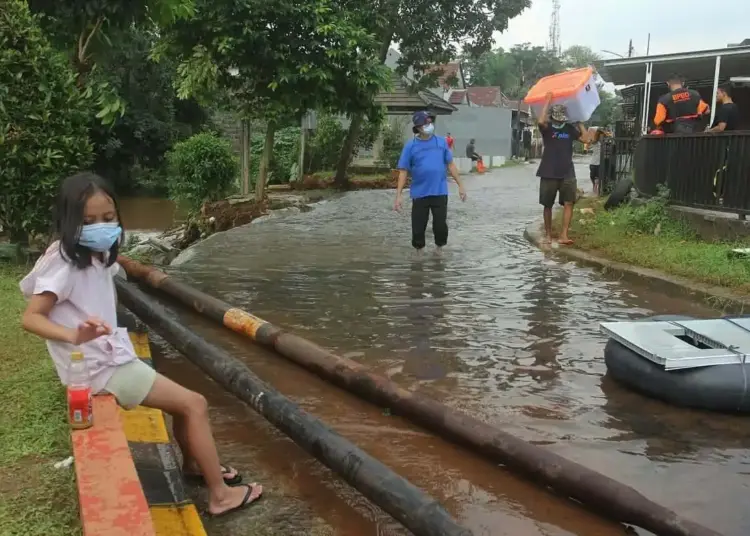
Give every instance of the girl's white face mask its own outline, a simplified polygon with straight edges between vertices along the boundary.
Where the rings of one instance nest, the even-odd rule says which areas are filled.
[[[91,224],[82,226],[78,242],[82,246],[96,252],[108,252],[122,234],[122,228],[118,222],[103,223]]]

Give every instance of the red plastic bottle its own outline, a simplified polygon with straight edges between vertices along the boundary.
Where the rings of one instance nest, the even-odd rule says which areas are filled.
[[[93,423],[92,393],[89,374],[82,353],[78,352],[71,353],[71,361],[68,370],[68,385],[67,389],[68,417],[71,428],[76,429],[85,429],[91,427]]]

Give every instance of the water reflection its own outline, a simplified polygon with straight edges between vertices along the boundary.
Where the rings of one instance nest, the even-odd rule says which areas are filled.
[[[404,315],[408,323],[408,330],[404,330],[406,340],[409,346],[409,350],[404,357],[403,372],[411,375],[418,380],[427,380],[444,378],[447,373],[446,367],[440,361],[441,350],[435,345],[433,337],[445,329],[442,321],[445,316],[446,301],[450,299],[448,295],[444,279],[443,264],[439,261],[432,263],[428,268],[423,261],[416,261],[411,263],[406,283],[409,300],[405,306]]]
[[[533,361],[528,368],[530,377],[542,384],[556,379],[561,369],[560,360],[560,350],[565,339],[562,324],[566,301],[572,296],[568,290],[569,279],[566,270],[549,270],[543,265],[530,266],[528,271],[529,287],[523,294],[527,305],[519,309],[528,319],[527,335],[531,337],[532,341],[527,348],[531,353]]]

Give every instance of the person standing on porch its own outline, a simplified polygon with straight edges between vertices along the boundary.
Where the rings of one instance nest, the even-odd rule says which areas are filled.
[[[738,130],[740,121],[740,114],[739,109],[730,96],[730,90],[729,86],[721,86],[717,89],[716,104],[716,110],[714,123],[708,131],[711,132],[720,132]]]
[[[459,195],[462,201],[466,201],[466,192],[458,170],[453,160],[453,156],[445,139],[434,135],[434,117],[424,110],[413,114],[413,130],[415,137],[405,144],[397,166],[399,171],[396,197],[393,208],[400,213],[403,203],[402,192],[406,184],[407,172],[411,174],[410,195],[412,199],[412,245],[419,254],[426,245],[426,230],[431,212],[434,238],[439,253],[447,243],[448,237],[447,211],[448,195],[447,170],[459,186]]]
[[[575,170],[573,162],[573,143],[577,140],[587,144],[591,139],[581,123],[572,124],[568,121],[566,107],[560,104],[551,105],[553,94],[549,93],[537,123],[544,145],[541,162],[536,175],[540,178],[539,201],[543,208],[546,245],[550,245],[552,240],[552,209],[557,197],[563,208],[563,226],[557,242],[561,245],[572,245],[573,241],[569,238],[568,234],[577,195],[577,186]]]
[[[685,79],[681,76],[676,74],[670,76],[667,81],[670,91],[660,97],[656,107],[653,123],[656,129],[675,134],[686,134],[696,132],[701,121],[710,112],[710,108],[696,90],[684,88]],[[672,127],[666,130],[662,126]]]

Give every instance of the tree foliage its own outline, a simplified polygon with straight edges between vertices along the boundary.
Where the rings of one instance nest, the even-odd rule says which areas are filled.
[[[580,68],[590,66],[596,67],[602,60],[601,56],[589,47],[581,45],[573,45],[564,51],[562,59],[564,66],[568,68]]]
[[[76,85],[76,76],[70,68],[66,58],[54,50],[40,29],[37,19],[31,15],[25,0],[0,0],[0,225],[15,240],[24,241],[32,234],[50,231],[52,207],[61,179],[79,169],[88,166],[91,160],[91,146],[88,135],[90,110]]]
[[[118,116],[112,125],[104,126],[98,121],[92,121],[92,135],[96,155],[94,167],[97,172],[113,181],[119,193],[132,193],[146,189],[151,193],[165,193],[166,181],[159,175],[164,166],[164,155],[177,142],[187,138],[199,130],[208,119],[206,112],[192,99],[178,100],[173,87],[175,64],[167,58],[158,63],[149,60],[149,54],[155,42],[155,28],[152,24],[139,27],[134,26],[116,34],[118,45],[101,54],[98,60],[101,76],[128,104],[122,116]]]
[[[180,97],[185,97],[218,87],[228,89],[246,117],[272,119],[280,122],[289,117],[299,118],[309,109],[343,110],[350,106],[372,106],[372,99],[387,82],[387,72],[376,60],[375,40],[354,19],[351,14],[329,0],[312,0],[301,2],[290,0],[198,0],[196,17],[175,22],[170,28],[166,37],[176,48],[181,60],[177,84]]]
[[[471,85],[482,86],[499,86],[505,95],[514,99],[523,98],[533,84],[543,77],[563,70],[563,64],[552,52],[540,46],[533,46],[528,43],[513,46],[509,51],[499,48],[488,52],[475,59],[465,56],[464,72]]]
[[[193,0],[28,0],[32,12],[42,15],[43,28],[56,47],[68,54],[78,75],[77,83],[88,99],[96,105],[96,117],[105,125],[111,125],[125,113],[126,102],[107,81],[107,77],[98,64],[100,58],[118,45],[118,37],[125,34],[131,29],[142,25],[152,27],[157,23],[167,24],[179,18],[191,16],[193,12]]]

